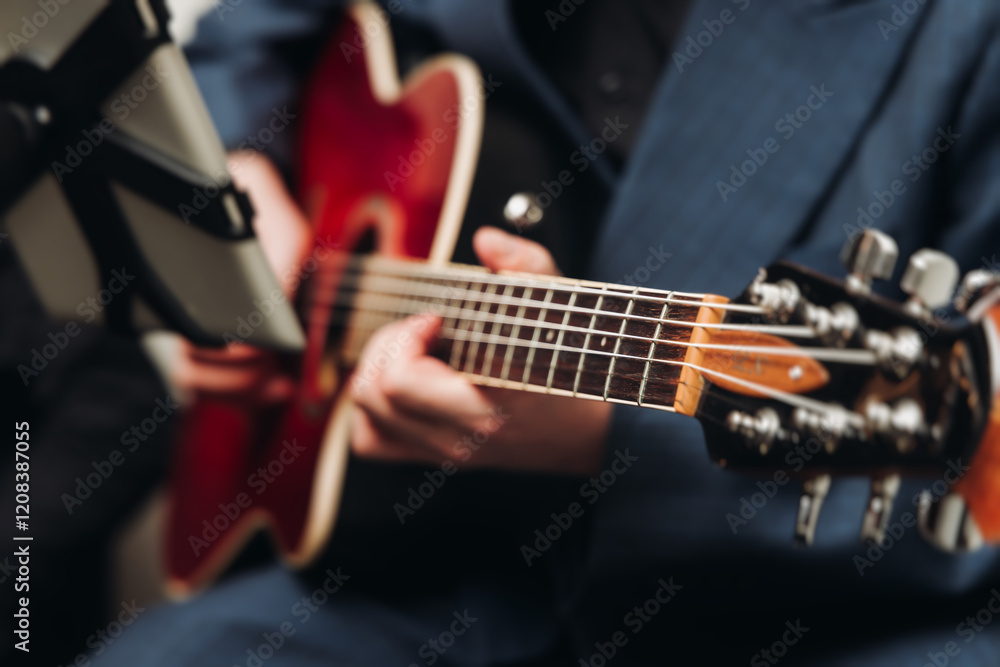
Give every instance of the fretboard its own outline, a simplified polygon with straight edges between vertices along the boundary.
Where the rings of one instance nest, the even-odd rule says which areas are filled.
[[[370,258],[344,276],[350,311],[345,358],[355,362],[369,336],[380,326],[411,315],[430,313],[442,320],[437,356],[478,384],[602,400],[671,410],[673,406],[693,328],[705,296],[520,274],[496,274],[465,266],[431,267],[419,263]]]

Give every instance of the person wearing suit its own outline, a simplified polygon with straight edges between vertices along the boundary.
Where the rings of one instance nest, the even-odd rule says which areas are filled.
[[[521,426],[497,432],[487,465],[462,470],[409,525],[379,531],[362,518],[344,520],[324,557],[309,571],[294,574],[276,566],[241,572],[192,602],[149,613],[103,659],[120,665],[313,664],[597,665],[624,664],[992,665],[1000,663],[1000,615],[988,610],[1000,582],[1000,561],[995,547],[960,556],[937,552],[911,528],[884,545],[860,544],[857,535],[868,491],[866,479],[835,481],[811,549],[796,548],[791,538],[799,494],[795,483],[767,489],[768,502],[740,515],[743,501],[764,488],[762,480],[723,472],[709,463],[699,425],[676,415],[589,403],[580,409],[474,390],[427,361],[418,341],[399,363],[400,373],[422,369],[421,395],[405,382],[360,393],[349,490],[368,489],[373,511],[386,511],[455,438],[469,405],[506,404]],[[1000,7],[985,0],[695,0],[689,3],[414,0],[386,4],[403,72],[427,55],[446,50],[468,54],[492,83],[482,157],[457,258],[477,256],[487,266],[555,270],[540,241],[567,276],[735,296],[762,266],[783,257],[838,277],[838,251],[857,230],[873,226],[895,237],[903,257],[925,245],[952,253],[964,270],[994,265],[1000,229]],[[233,148],[264,126],[274,108],[295,108],[299,88],[340,10],[333,1],[270,1],[220,5],[204,19],[189,56],[225,140]],[[610,468],[617,476],[577,522],[530,559],[521,550],[580,494],[581,481]],[[503,224],[502,203],[515,191],[553,195],[542,222],[519,237],[473,228]],[[294,156],[290,133],[264,148],[290,178]],[[914,495],[932,480],[905,482],[893,520],[900,521]],[[546,186],[565,168],[575,181],[556,196]],[[620,132],[599,151],[593,143],[609,122]],[[447,390],[462,400],[443,405],[432,398]]]

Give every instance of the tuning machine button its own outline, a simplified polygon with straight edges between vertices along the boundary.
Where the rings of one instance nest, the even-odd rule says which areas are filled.
[[[748,290],[750,301],[755,305],[760,306],[766,315],[770,318],[785,322],[793,315],[803,301],[798,285],[789,279],[784,279],[774,283],[766,283],[767,275],[765,270],[761,269]]]
[[[805,320],[824,344],[834,346],[843,346],[853,338],[859,327],[860,319],[856,310],[848,304],[843,302],[839,302],[832,305],[829,309],[809,303],[805,304]]]
[[[954,493],[949,493],[936,501],[930,491],[925,490],[920,493],[917,520],[920,532],[925,539],[940,550],[951,553],[974,551],[982,547],[985,542],[974,518],[969,514],[967,505],[962,497]]]
[[[766,407],[759,410],[753,415],[740,411],[731,411],[727,417],[726,424],[729,430],[744,437],[749,445],[758,449],[761,455],[766,455],[774,441],[779,435],[781,429],[780,418],[774,409]]]
[[[958,290],[955,302],[956,309],[971,321],[978,321],[981,317],[981,303],[987,303],[987,297],[996,297],[1000,295],[997,289],[1000,285],[1000,274],[983,269],[977,269],[966,274]],[[990,298],[990,302],[996,301],[994,298]]]
[[[838,406],[832,405],[821,411],[815,411],[800,407],[796,408],[792,415],[791,421],[793,427],[801,436],[817,438],[821,443],[826,452],[831,454],[835,451],[840,441],[845,435],[849,426],[846,410]]]
[[[871,401],[867,403],[864,413],[867,430],[871,433],[891,442],[897,451],[904,454],[913,451],[917,445],[916,437],[925,427],[924,411],[914,399],[902,398],[891,406],[886,403],[878,401]]]
[[[871,487],[871,494],[864,515],[861,532],[861,540],[871,539],[877,543],[882,543],[891,514],[893,503],[899,491],[900,485],[900,477],[897,473],[873,479]]]
[[[831,476],[827,474],[822,474],[806,480],[803,485],[803,493],[800,498],[795,527],[795,538],[797,542],[809,547],[813,542],[821,508],[831,486]]]
[[[875,353],[877,366],[887,375],[899,379],[906,378],[916,365],[924,350],[923,337],[912,327],[901,326],[893,329],[888,332],[873,330],[867,332],[864,339],[864,346]]]
[[[927,318],[931,316],[932,311],[949,303],[954,292],[959,276],[959,269],[956,261],[943,252],[927,248],[916,251],[910,258],[900,284],[902,290],[911,296],[904,307],[915,316]]]
[[[853,294],[869,294],[873,279],[887,279],[891,277],[898,257],[898,248],[896,242],[884,233],[871,228],[857,235],[844,246],[840,256],[849,273],[846,283],[847,290]]]

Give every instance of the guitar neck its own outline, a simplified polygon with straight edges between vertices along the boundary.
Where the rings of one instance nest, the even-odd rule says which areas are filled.
[[[345,271],[341,295],[350,295],[345,362],[355,364],[366,341],[377,327],[408,316],[426,312],[442,319],[437,356],[478,384],[610,401],[674,411],[684,401],[685,365],[690,363],[699,323],[721,320],[722,310],[705,304],[726,302],[719,297],[513,273],[492,273],[477,267],[454,265],[435,267],[415,262],[369,257],[355,261],[353,270]],[[688,398],[689,409],[696,402]]]

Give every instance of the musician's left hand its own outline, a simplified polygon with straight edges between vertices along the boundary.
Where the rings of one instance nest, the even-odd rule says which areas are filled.
[[[358,455],[375,459],[422,462],[438,465],[452,459],[458,466],[483,466],[584,475],[598,473],[612,408],[606,403],[475,386],[463,375],[426,353],[434,341],[441,320],[429,315],[419,315],[381,328],[368,342],[357,369],[378,368],[378,373],[359,373],[351,383],[354,402],[352,448]],[[552,257],[542,246],[493,228],[483,228],[474,237],[474,246],[482,264],[494,270],[514,270],[540,274],[558,274]]]

